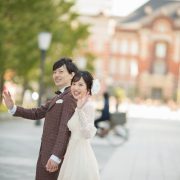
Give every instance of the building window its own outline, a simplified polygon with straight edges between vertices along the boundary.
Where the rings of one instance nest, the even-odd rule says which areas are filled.
[[[119,74],[121,75],[125,75],[129,73],[129,64],[127,60],[125,59],[120,59],[119,64]]]
[[[113,40],[112,44],[111,45],[111,49],[113,53],[117,53],[118,51],[118,41],[117,40]]]
[[[169,22],[167,20],[163,19],[158,19],[160,20],[156,20],[153,26],[153,28],[155,31],[163,33],[168,32],[171,30],[171,26]]]
[[[144,11],[147,15],[151,14],[152,12],[153,11],[151,6],[150,5],[146,5],[148,6],[145,6]]]
[[[165,58],[167,53],[167,45],[164,43],[157,43],[155,47],[155,54],[156,58]]]
[[[133,59],[133,60],[130,61],[130,74],[132,77],[136,77],[138,74],[138,65],[137,61]]]
[[[130,45],[130,53],[133,55],[137,55],[138,53],[138,45],[137,41],[132,41]]]
[[[120,43],[120,53],[123,54],[127,54],[128,52],[128,41],[126,40],[122,40]]]
[[[176,34],[174,40],[174,51],[173,58],[175,62],[180,62],[180,32]]]
[[[166,72],[166,65],[165,61],[160,60],[156,60],[153,65],[153,73],[156,74],[164,75]]]
[[[116,74],[116,70],[117,64],[115,63],[117,63],[116,59],[112,59],[111,58],[110,63],[109,69],[110,68],[109,70],[111,75]]]

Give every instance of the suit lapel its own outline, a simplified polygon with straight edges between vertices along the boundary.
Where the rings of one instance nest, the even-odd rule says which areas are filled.
[[[70,88],[67,88],[62,94],[58,95],[54,98],[54,101],[53,99],[49,106],[48,111],[55,105],[57,100],[62,99],[63,99],[63,96],[68,93],[70,92]]]
[[[54,98],[50,104],[47,111],[48,111],[53,107],[56,102],[58,98],[58,96],[54,97]]]

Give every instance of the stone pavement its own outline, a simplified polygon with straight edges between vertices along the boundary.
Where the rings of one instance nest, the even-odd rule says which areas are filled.
[[[109,161],[105,166],[101,172],[101,176],[102,180],[180,180],[180,120],[156,120],[142,119],[140,120],[136,119],[132,119],[128,122],[130,130],[130,140],[123,146],[118,148]]]
[[[102,139],[96,136],[93,140],[92,143],[100,168],[101,176],[101,180],[180,180],[180,120],[137,119],[129,119],[127,124],[130,132],[130,138],[125,144],[117,146],[112,146],[108,138]],[[0,180],[34,180],[36,161],[38,154],[41,135],[42,131],[42,127],[35,127],[33,121],[29,121],[16,118],[9,120],[0,117]]]
[[[35,179],[35,170],[36,162],[38,155],[39,148],[42,131],[42,126],[35,126],[33,121],[28,120],[24,120],[20,118],[11,117],[10,115],[6,114],[4,115],[0,115],[0,180],[31,180]],[[111,146],[107,140],[96,137],[92,143],[99,165],[100,171],[101,171],[117,147],[118,146]]]
[[[34,127],[34,125],[32,121],[21,120],[14,117],[14,121],[8,120],[1,120],[0,125],[0,180],[33,180],[34,178],[36,161],[38,154],[41,135],[42,129],[41,127]]]

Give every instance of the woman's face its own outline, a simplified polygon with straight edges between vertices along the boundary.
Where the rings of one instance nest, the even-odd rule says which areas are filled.
[[[83,79],[82,77],[79,81],[75,82],[72,83],[71,88],[71,92],[75,99],[81,99],[86,96],[87,92],[87,86],[84,80]]]

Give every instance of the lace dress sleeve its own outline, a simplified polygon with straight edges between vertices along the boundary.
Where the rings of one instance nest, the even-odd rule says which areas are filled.
[[[77,112],[78,112],[79,119],[81,126],[81,131],[83,136],[88,139],[93,137],[96,133],[96,129],[94,125],[95,114],[95,110],[92,104],[85,104],[84,107],[80,108],[77,108]]]

